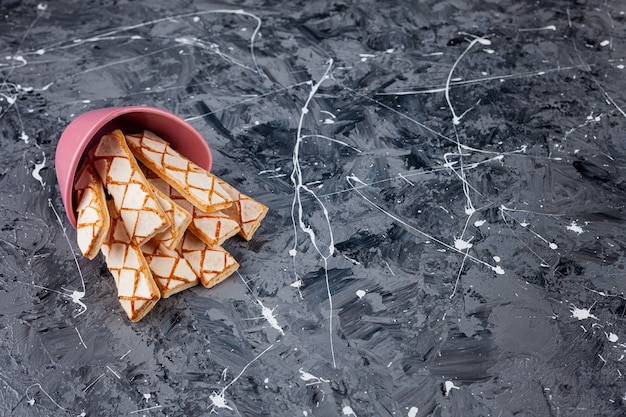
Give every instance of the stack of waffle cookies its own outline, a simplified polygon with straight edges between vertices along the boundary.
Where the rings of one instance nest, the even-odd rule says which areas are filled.
[[[249,241],[265,216],[268,208],[176,152],[167,141],[147,130],[137,134],[125,134],[119,129],[103,136],[90,152],[80,168],[74,187],[77,211],[77,243],[84,256],[92,260],[99,251],[103,253],[109,270],[114,277],[121,306],[131,321],[140,321],[159,300],[201,283],[208,288],[220,283],[238,269],[239,263],[221,246],[227,239],[237,234]]]

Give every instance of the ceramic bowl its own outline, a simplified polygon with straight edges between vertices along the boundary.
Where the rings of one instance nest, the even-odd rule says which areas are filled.
[[[76,228],[76,218],[73,195],[73,184],[82,159],[104,134],[108,133],[115,129],[120,129],[126,133],[137,133],[144,129],[150,130],[170,143],[174,149],[205,169],[210,170],[212,163],[211,153],[208,144],[198,131],[178,116],[157,108],[145,106],[128,106],[98,109],[81,114],[69,124],[60,137],[55,154],[55,169],[62,199],[67,216],[72,226]]]

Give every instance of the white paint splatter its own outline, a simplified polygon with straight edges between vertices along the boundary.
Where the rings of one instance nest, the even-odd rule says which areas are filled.
[[[464,250],[469,249],[474,246],[470,243],[469,242],[462,239],[455,239],[454,244],[455,248],[459,250]]]
[[[614,333],[612,332],[608,334],[606,332],[605,334],[607,338],[610,342],[615,343],[619,340],[619,337]]]
[[[360,298],[364,297],[366,295],[366,291],[362,290],[357,290],[356,293],[357,297]]]
[[[479,221],[475,221],[474,224],[475,227],[479,227],[485,224],[486,222],[486,220],[477,220]]]
[[[577,221],[572,221],[572,223],[566,227],[566,230],[568,230],[578,234],[582,234],[584,231],[582,227],[575,222]]]
[[[37,180],[39,181],[42,187],[45,187],[45,183],[40,173],[41,170],[45,167],[46,163],[46,158],[45,153],[42,152],[43,158],[42,162],[38,163],[35,163],[35,166],[32,172],[32,176]],[[26,143],[28,143],[27,140]]]
[[[583,309],[577,308],[575,305],[571,310],[572,313],[572,317],[576,317],[579,321],[587,319],[592,318],[597,320],[597,317],[590,312],[590,311],[592,307],[588,309]]]
[[[445,381],[444,386],[445,391],[445,395],[448,396],[453,388],[458,390],[461,388],[457,386],[451,381],[449,380],[447,381]]]
[[[284,332],[282,328],[273,314],[274,309],[271,309],[263,305],[261,301],[257,299],[258,304],[261,306],[262,310],[262,314],[263,316],[272,327],[277,330],[284,336]]]
[[[239,379],[251,364],[257,360],[264,354],[272,348],[273,344],[265,349],[243,367],[239,374],[235,377],[226,385],[222,389],[219,393],[213,392],[209,397],[212,402],[213,411],[215,407],[220,408],[225,408],[231,410],[233,409],[227,405],[225,397],[225,393],[228,388]],[[223,371],[225,372],[227,368]]]
[[[65,412],[70,411],[60,405],[47,393],[39,383],[35,383],[26,388],[26,392],[25,394],[28,399],[27,401],[29,405],[33,406],[35,404],[35,400],[34,397],[31,397],[29,391],[31,388],[36,387],[57,407]]]
[[[52,290],[62,295],[70,297],[72,301],[81,307],[78,313],[73,317],[77,317],[87,311],[87,306],[82,302],[82,298],[85,296],[86,292],[84,277],[77,258],[70,241],[65,228],[57,211],[52,203],[52,199],[48,198],[48,204],[55,216],[59,225],[61,226],[64,237],[72,252],[76,267],[81,281],[82,291],[75,290],[68,294],[68,289],[63,292]],[[43,287],[33,283],[34,286],[50,290],[50,289]]]
[[[85,291],[78,291],[76,290],[71,293],[71,297],[70,297],[72,301],[80,306],[80,312],[75,315],[77,316],[81,314],[82,314],[87,310],[87,306],[82,302],[82,299],[85,295]]]
[[[314,375],[305,371],[301,368],[299,370],[301,379],[307,382],[307,385],[313,385],[320,384],[323,382],[329,382],[331,381]]]
[[[445,253],[446,249],[451,250],[463,255],[464,257],[487,267],[498,274],[504,274],[504,270],[499,266],[494,266],[465,252],[464,252],[434,236],[423,231],[413,226],[403,219],[384,209],[384,208],[368,198],[362,193],[360,189],[369,185],[356,176],[354,175],[348,175],[347,181],[351,187],[351,190],[357,193],[362,198],[374,207],[392,219],[396,221],[405,227],[423,236],[428,239],[427,243],[435,242],[443,247],[443,249],[437,249],[437,250]],[[444,207],[440,207],[445,211],[447,211]]]
[[[342,410],[343,415],[357,417],[353,410],[350,406],[346,405],[345,405]]]

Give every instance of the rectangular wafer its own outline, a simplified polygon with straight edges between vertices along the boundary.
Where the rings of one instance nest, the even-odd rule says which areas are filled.
[[[167,229],[170,225],[168,218],[158,202],[126,143],[123,133],[119,129],[103,136],[91,155],[94,166],[108,192],[112,197],[125,229],[133,242],[139,246],[151,239],[154,235]]]
[[[167,142],[148,130],[139,133],[126,135],[127,142],[134,155],[145,165],[173,187],[196,207],[208,213],[229,207],[232,203],[232,199],[217,183],[215,176],[175,151]]]

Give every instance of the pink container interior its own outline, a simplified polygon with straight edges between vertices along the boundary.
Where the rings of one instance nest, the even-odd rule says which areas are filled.
[[[211,153],[208,145],[198,131],[182,119],[164,110],[145,106],[127,106],[101,109],[90,111],[80,115],[69,124],[60,137],[56,150],[55,159],[55,168],[62,199],[67,216],[72,226],[76,228],[76,216],[74,207],[73,188],[75,177],[84,156],[97,142],[101,136],[115,129],[120,129],[125,133],[136,133],[146,129],[150,130],[170,143],[174,149],[205,169],[210,170],[212,163]]]

